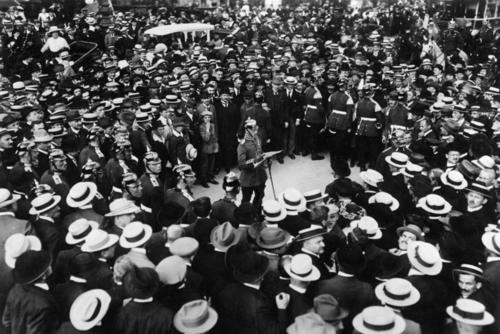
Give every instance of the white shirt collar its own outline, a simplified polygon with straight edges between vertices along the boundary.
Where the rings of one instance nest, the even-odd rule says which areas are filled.
[[[143,254],[146,254],[146,249],[144,248],[132,248],[131,251]]]
[[[488,256],[487,259],[487,263],[491,262],[495,262],[500,261],[500,256]]]
[[[137,303],[149,303],[153,301],[153,297],[148,297],[150,298],[142,299],[138,298],[134,298],[131,300]]]
[[[85,205],[78,208],[80,209],[91,209],[92,208],[92,204],[87,204],[89,205]]]
[[[10,216],[15,217],[15,214],[12,212],[0,212],[0,216]]]
[[[306,289],[301,287],[299,287],[295,285],[294,286],[292,282],[291,284],[290,282],[289,287],[292,289],[297,292],[301,294],[305,294],[306,293]]]
[[[467,212],[476,212],[482,209],[483,207],[483,205],[479,206],[475,208],[471,208],[467,207]]]
[[[302,252],[315,257],[318,258],[320,257],[317,254],[313,253],[312,252],[307,250],[307,249],[302,248],[301,251]]]
[[[41,215],[40,214],[39,218],[53,223],[55,222],[52,218],[47,216]]]
[[[344,277],[354,277],[354,275],[346,273],[342,271],[340,271],[336,274],[339,276]]]
[[[246,286],[252,288],[256,290],[260,290],[260,285],[248,283],[242,283]]]
[[[425,274],[413,268],[412,267],[409,271],[408,276],[425,276]]]
[[[46,291],[49,291],[49,287],[47,283],[35,283],[34,286],[36,286]]]
[[[71,275],[69,279],[71,281],[78,283],[87,283],[87,280],[83,278]]]

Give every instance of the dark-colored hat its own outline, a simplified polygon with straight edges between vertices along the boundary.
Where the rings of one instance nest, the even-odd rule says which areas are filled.
[[[343,319],[347,317],[349,312],[345,309],[341,307],[336,299],[332,296],[328,294],[322,294],[314,298],[313,305],[314,312],[320,316],[325,322],[335,322]]]
[[[40,278],[47,270],[51,264],[51,257],[49,253],[45,250],[37,251],[29,250],[19,256],[16,261],[15,268],[12,270],[12,274],[15,281],[20,284],[28,284],[33,282]]]
[[[264,276],[267,271],[269,262],[268,258],[262,255],[256,253],[251,251],[244,253],[242,257],[241,261],[233,261],[233,274],[236,280],[243,283],[253,283],[257,281]]]
[[[376,262],[376,267],[375,277],[380,280],[385,280],[396,277],[403,277],[405,270],[409,269],[406,268],[404,258],[400,256],[395,255],[388,252],[384,253],[381,253]]]
[[[259,235],[257,238],[256,242],[259,247],[263,249],[270,250],[276,249],[282,247],[287,244],[290,239],[290,234],[282,229],[277,227],[267,227],[260,231]]]
[[[236,223],[241,224],[250,225],[254,223],[255,222],[256,214],[255,209],[252,203],[248,202],[245,202],[241,203],[233,212],[233,216]]]
[[[85,278],[86,274],[90,273],[94,269],[98,263],[95,257],[92,253],[82,252],[75,255],[70,259],[69,264],[69,273],[74,276],[82,278]]]
[[[464,175],[465,178],[469,180],[474,180],[478,176],[480,172],[480,168],[478,167],[470,161],[468,160],[462,160],[457,166],[457,170]]]
[[[185,208],[176,202],[168,202],[160,208],[158,213],[157,220],[162,226],[169,226],[179,222],[186,212]]]
[[[346,178],[342,178],[334,181],[332,187],[333,192],[338,195],[344,197],[350,197],[354,195],[355,194],[355,190],[353,186],[353,184],[351,180]]]
[[[342,268],[344,272],[351,274],[357,274],[364,270],[366,266],[366,258],[359,244],[354,243],[346,244],[339,248],[336,254],[336,259],[339,264]]]
[[[412,188],[414,194],[417,198],[421,198],[433,192],[433,187],[431,182],[429,178],[423,175],[416,175],[408,181]]]
[[[144,299],[152,297],[155,293],[159,286],[159,278],[157,272],[152,268],[140,268],[134,267],[125,275],[123,285],[124,283],[124,288],[127,295],[133,298]]]

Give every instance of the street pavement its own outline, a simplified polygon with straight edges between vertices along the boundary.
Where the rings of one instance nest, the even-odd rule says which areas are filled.
[[[276,194],[277,196],[287,188],[292,187],[304,192],[315,189],[319,189],[323,191],[326,185],[333,181],[332,171],[330,166],[328,154],[324,154],[325,159],[317,161],[312,161],[310,156],[304,157],[297,155],[295,161],[287,157],[284,160],[284,164],[280,164],[274,159],[271,166],[271,172]],[[221,172],[216,178],[220,185],[212,185],[208,188],[204,188],[198,185],[194,186],[192,190],[195,198],[204,196],[208,196],[213,202],[223,197],[224,193],[222,189],[222,179],[225,173]],[[264,200],[273,198],[273,192],[268,169],[268,179],[266,184]],[[359,181],[359,167],[351,168],[351,178],[355,181]],[[239,171],[236,166],[233,170],[239,176]],[[238,201],[242,198],[240,194]]]

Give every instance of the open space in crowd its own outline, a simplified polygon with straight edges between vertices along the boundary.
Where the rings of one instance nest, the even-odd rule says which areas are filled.
[[[0,334],[106,333],[127,334],[403,334],[500,334],[500,71],[500,30],[496,27],[500,1],[349,1],[341,0],[293,1],[281,0],[195,1],[51,0],[21,1],[1,0],[0,17]],[[287,176],[276,192],[271,165]],[[306,178],[322,185],[302,190],[297,181]],[[332,173],[325,177],[317,166],[324,166]]]

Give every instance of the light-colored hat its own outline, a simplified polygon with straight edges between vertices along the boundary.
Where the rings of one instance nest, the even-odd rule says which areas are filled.
[[[0,208],[2,208],[12,204],[13,203],[17,202],[21,197],[21,196],[16,194],[12,194],[8,189],[4,188],[0,188]]]
[[[265,220],[269,222],[278,222],[283,220],[287,215],[286,210],[281,204],[281,203],[275,200],[267,200],[263,203],[262,207],[263,215],[265,216]]]
[[[299,280],[299,281],[310,282],[318,280],[320,278],[320,274],[319,269],[312,264],[312,260],[310,256],[306,254],[297,254],[289,261],[285,262],[283,267],[290,277]]]
[[[391,211],[395,211],[399,208],[400,204],[399,201],[390,194],[386,192],[378,192],[369,198],[368,201],[369,204],[383,204],[387,206],[388,206]]]
[[[456,170],[451,170],[449,171],[441,174],[440,179],[443,184],[451,187],[458,190],[461,190],[467,187],[468,184],[463,175],[463,174]]]
[[[409,158],[406,154],[399,152],[393,152],[392,154],[386,157],[385,156],[385,161],[389,164],[395,167],[400,168],[404,168],[408,162]]]
[[[420,227],[416,225],[412,224],[407,224],[409,225],[402,226],[397,228],[396,231],[399,237],[403,232],[407,231],[415,235],[418,241],[419,240],[423,240],[424,236],[424,233]]]
[[[436,247],[429,243],[421,241],[413,241],[408,246],[407,252],[410,263],[413,267],[422,273],[431,276],[437,275],[441,272],[442,268],[442,260],[440,256],[439,252]]]
[[[415,164],[410,161],[409,160],[402,172],[402,174],[410,178],[412,178],[416,175],[421,174],[423,171],[423,167],[417,164]]]
[[[62,198],[58,195],[54,195],[50,193],[43,193],[31,201],[31,207],[29,211],[29,214],[34,215],[39,215],[43,213],[48,211],[58,205]]]
[[[388,307],[378,306],[369,306],[362,311],[362,312],[355,316],[352,323],[354,328],[357,331],[362,334],[402,334],[406,327],[405,320]]]
[[[487,232],[483,234],[481,239],[484,246],[490,251],[496,254],[500,255],[500,232]]]
[[[121,234],[119,243],[121,247],[128,249],[140,247],[144,245],[151,237],[152,233],[152,227],[146,224],[137,221],[129,223],[123,230],[123,233]]]
[[[288,188],[278,196],[279,200],[285,209],[289,212],[303,212],[306,208],[306,201],[304,197],[300,191],[294,188]]]
[[[359,175],[363,182],[364,182],[374,187],[377,187],[379,182],[380,183],[384,181],[383,175],[377,171],[372,169],[367,169],[366,171],[362,171]]]
[[[111,297],[105,290],[99,289],[93,289],[85,292],[78,296],[74,301],[71,307],[69,317],[72,325],[79,331],[87,331],[98,325],[107,313],[111,301]]]
[[[379,284],[375,289],[375,293],[378,299],[383,303],[389,306],[403,307],[407,307],[413,305],[419,301],[420,297],[420,293],[408,280],[400,278],[393,278],[385,282]]]
[[[197,300],[191,301],[183,305],[175,315],[173,320],[175,328],[181,333],[190,334],[197,334],[206,333],[216,325],[218,318],[218,314],[214,309],[210,307],[207,301],[201,299]]]
[[[230,222],[224,222],[224,223],[213,228],[211,232],[210,239],[210,243],[216,248],[223,251],[227,251],[230,247],[238,243],[239,239],[240,239],[241,235],[238,230],[233,227]]]
[[[67,196],[66,201],[68,205],[73,208],[78,208],[85,205],[89,204],[93,200],[97,193],[97,187],[95,183],[91,182],[78,182],[72,186]]]
[[[304,196],[306,203],[308,203],[313,202],[324,199],[328,197],[328,195],[324,193],[319,189],[314,189],[303,193],[303,197]]]
[[[19,233],[15,233],[8,238],[5,242],[4,248],[5,250],[4,259],[7,266],[11,268],[15,268],[15,264],[18,257],[22,254],[29,250],[38,251],[42,249],[41,241],[35,236],[29,236]]]
[[[284,84],[294,85],[298,83],[298,81],[295,77],[291,76],[287,76],[284,81]]]
[[[185,261],[180,257],[176,255],[172,255],[163,259],[161,262],[159,262],[155,269],[159,276],[159,281],[166,285],[174,285],[182,282],[185,278],[187,270],[187,266]]]
[[[80,249],[84,252],[88,252],[92,253],[104,250],[114,245],[118,242],[119,238],[116,234],[110,234],[103,230],[99,229],[95,229],[90,233],[85,240],[85,242]]]
[[[451,204],[446,201],[442,196],[435,194],[429,194],[424,197],[420,198],[417,203],[416,207],[421,208],[425,211],[431,214],[443,215],[449,213],[452,207]]]
[[[194,254],[198,249],[199,247],[199,243],[195,238],[189,237],[181,237],[172,242],[172,243],[169,248],[171,253],[178,256],[183,257],[190,256]]]
[[[104,215],[107,217],[119,216],[121,215],[137,213],[140,211],[140,208],[136,206],[133,202],[124,198],[119,198],[111,202],[109,206],[110,212]]]
[[[189,145],[186,145],[186,158],[190,161],[191,161],[195,160],[198,154],[198,152],[196,148],[191,144],[187,144]]]
[[[92,230],[96,229],[100,226],[97,222],[88,220],[84,218],[81,218],[76,220],[69,226],[68,231],[65,238],[65,242],[69,245],[74,245],[84,241],[87,236],[92,232]]]
[[[49,35],[53,33],[54,32],[61,32],[61,29],[56,26],[50,26],[49,30],[47,31],[47,35]]]
[[[476,160],[472,160],[472,164],[473,163],[477,166],[482,169],[493,169],[495,166],[495,162],[492,157],[485,155]]]
[[[449,316],[455,320],[465,324],[468,324],[476,326],[486,326],[492,324],[494,320],[493,316],[488,312],[487,312],[484,305],[476,300],[461,298],[457,300],[455,305],[447,307],[446,311]]]
[[[377,240],[381,238],[382,236],[382,232],[376,220],[373,218],[369,216],[364,216],[359,219],[360,220],[355,220],[350,223],[350,225],[351,229],[358,228],[366,232],[367,235],[369,239],[373,240]]]

